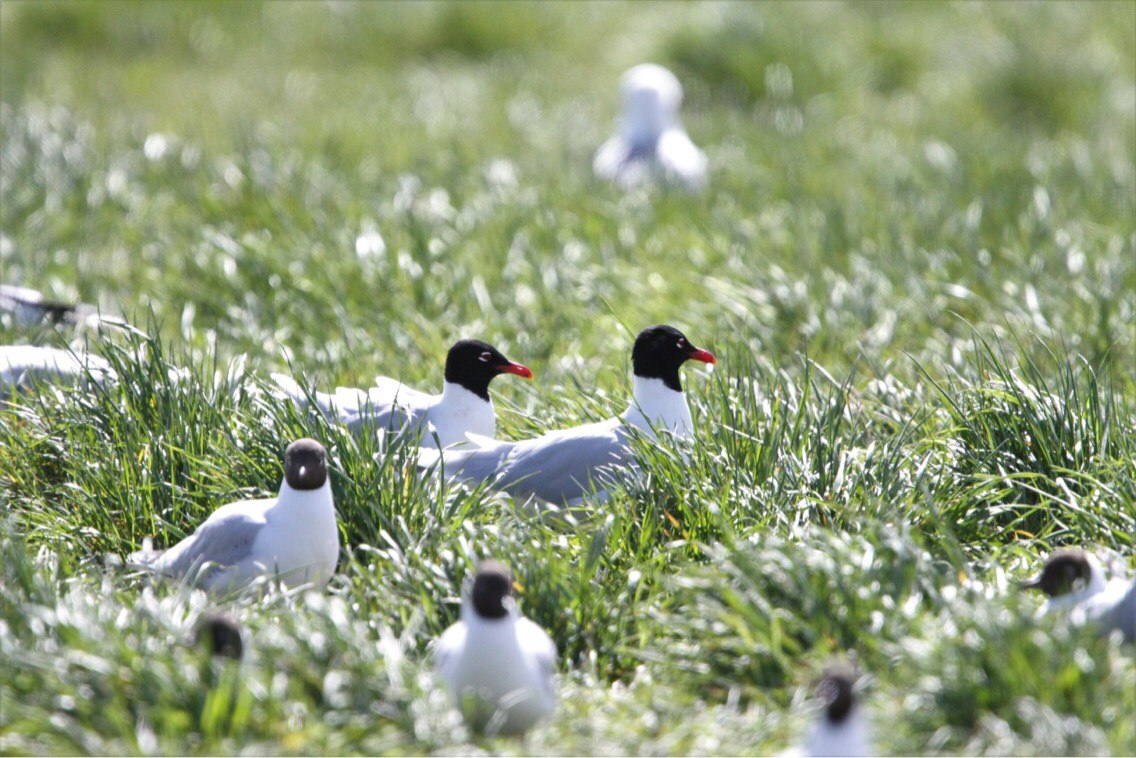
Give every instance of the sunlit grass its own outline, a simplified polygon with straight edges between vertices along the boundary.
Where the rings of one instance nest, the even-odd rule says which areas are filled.
[[[857,656],[882,753],[1131,753],[1136,747],[1133,648],[1034,615],[1038,601],[1015,590],[1052,547],[1077,543],[1115,551],[1131,570],[1136,529],[1136,125],[1136,11],[1130,3],[638,5],[344,3],[128,4],[2,3],[0,11],[0,278],[120,313],[133,325],[80,334],[0,322],[0,341],[88,347],[110,360],[120,380],[97,390],[47,389],[0,411],[0,752],[21,753],[770,753],[798,740],[811,712],[807,689],[831,654]],[[698,432],[688,445],[637,444],[638,472],[608,501],[549,516],[494,494],[418,477],[414,449],[357,438],[270,395],[268,373],[290,371],[319,390],[387,375],[438,390],[445,351],[457,336],[480,336],[535,370],[537,382],[494,385],[500,435],[517,439],[624,411],[633,334],[658,322],[673,323],[720,358],[716,370],[683,369]],[[250,657],[238,667],[204,660],[187,642],[207,599],[175,583],[153,586],[116,560],[148,538],[167,546],[226,501],[276,492],[285,445],[307,434],[326,444],[345,553],[327,594],[233,600],[225,608],[250,629]],[[550,632],[561,653],[558,715],[523,741],[484,740],[464,729],[430,675],[429,642],[457,617],[462,580],[481,556],[512,564],[521,610]],[[711,184],[702,196],[654,188],[625,194],[592,180],[590,155],[616,125],[618,74],[644,59],[673,66],[686,87],[685,125],[710,158]]]

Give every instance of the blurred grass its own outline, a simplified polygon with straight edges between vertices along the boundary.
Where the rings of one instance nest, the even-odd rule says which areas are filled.
[[[0,322],[0,341],[88,344],[111,361],[122,382],[97,393],[48,392],[0,410],[0,542],[0,751],[17,754],[302,752],[747,753],[777,751],[799,736],[810,713],[806,687],[830,653],[849,648],[860,656],[883,753],[1128,753],[1136,749],[1132,649],[1032,616],[1037,602],[1012,590],[1052,546],[1082,543],[1116,551],[1131,568],[1136,527],[1136,7],[1134,3],[231,3],[6,2],[0,5],[0,278],[123,314],[140,329],[79,335]],[[383,451],[267,397],[260,383],[270,370],[296,371],[323,387],[389,374],[427,388],[441,384],[441,357],[457,335],[481,336],[536,370],[538,382],[495,387],[502,433],[513,438],[604,417],[625,407],[631,335],[654,322],[674,323],[721,358],[716,372],[684,371],[699,434],[688,451],[643,445],[640,475],[606,505],[585,505],[572,521],[539,518],[499,497],[417,480],[408,449]],[[205,599],[178,586],[151,587],[104,564],[101,556],[179,539],[221,502],[277,489],[283,446],[306,433],[328,445],[345,553],[329,596],[240,602],[231,609],[252,631],[253,658],[237,672],[199,660],[184,643]],[[563,657],[559,717],[521,743],[472,739],[450,713],[426,671],[428,641],[455,619],[461,580],[483,555],[504,556],[517,570],[521,608],[553,634]],[[591,154],[616,125],[618,74],[644,59],[674,67],[687,92],[683,121],[710,158],[711,185],[701,197],[654,189],[623,194],[591,178]]]

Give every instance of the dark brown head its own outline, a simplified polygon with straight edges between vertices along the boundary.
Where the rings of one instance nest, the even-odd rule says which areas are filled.
[[[502,563],[492,560],[487,560],[480,563],[476,570],[470,594],[473,609],[480,617],[488,619],[499,619],[505,617],[508,613],[504,600],[512,595],[513,580],[511,570]]]
[[[661,379],[668,388],[681,392],[682,388],[678,372],[682,364],[689,360],[695,360],[710,364],[716,364],[716,358],[708,351],[695,347],[679,329],[665,325],[657,325],[645,329],[638,334],[633,347],[632,358],[634,374],[639,377]]]
[[[225,614],[215,612],[204,614],[199,620],[194,629],[192,643],[208,651],[214,656],[230,658],[234,660],[240,660],[243,654],[243,642],[241,628],[235,621]]]
[[[286,450],[284,466],[286,483],[294,490],[317,490],[325,485],[328,474],[325,448],[318,442],[309,438],[302,438],[292,443]]]
[[[489,401],[488,387],[493,378],[503,373],[510,373],[528,379],[533,379],[533,372],[525,366],[511,361],[494,347],[482,341],[463,339],[454,344],[448,352],[445,369],[445,380],[450,383],[461,385],[484,400]]]
[[[856,673],[844,664],[831,664],[825,668],[821,681],[817,686],[816,694],[825,706],[825,717],[828,722],[834,724],[842,723],[852,711],[855,704],[855,695],[854,688],[856,680]]]
[[[1038,589],[1050,597],[1056,597],[1082,590],[1088,586],[1092,577],[1092,568],[1087,555],[1083,550],[1075,549],[1058,550],[1050,556],[1039,576],[1022,584],[1024,589]]]

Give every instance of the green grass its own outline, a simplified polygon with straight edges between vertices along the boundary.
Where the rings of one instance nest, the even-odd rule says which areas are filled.
[[[1134,649],[1035,615],[1039,600],[1014,589],[1054,546],[1092,545],[1136,564],[1136,3],[851,4],[161,4],[6,2],[0,5],[0,279],[96,304],[135,325],[83,334],[0,323],[0,342],[87,346],[110,360],[122,381],[99,391],[44,390],[0,411],[0,751],[7,753],[770,753],[797,741],[809,718],[808,688],[829,656],[850,650],[867,676],[866,703],[882,753],[1100,754],[1136,752]],[[607,503],[544,518],[497,495],[417,479],[412,449],[380,447],[299,413],[264,393],[269,371],[297,372],[322,389],[390,374],[427,388],[440,384],[442,355],[458,335],[481,336],[536,371],[537,382],[497,381],[499,434],[513,439],[608,416],[625,408],[633,333],[657,322],[673,323],[720,358],[716,371],[684,370],[698,433],[687,449],[641,445],[642,471]],[[327,594],[235,600],[225,606],[251,630],[251,656],[238,667],[204,660],[186,641],[207,599],[174,583],[155,586],[116,567],[148,535],[160,546],[181,538],[222,502],[276,490],[286,443],[307,434],[327,445],[345,553]],[[492,555],[514,565],[524,612],[550,631],[561,653],[559,711],[524,741],[488,740],[467,733],[429,673],[428,643],[456,618],[461,582],[479,557]],[[659,189],[622,194],[590,177],[591,155],[616,122],[618,74],[644,59],[672,66],[686,86],[685,125],[710,158],[711,184],[700,197]],[[386,250],[360,257],[356,240],[377,230]]]

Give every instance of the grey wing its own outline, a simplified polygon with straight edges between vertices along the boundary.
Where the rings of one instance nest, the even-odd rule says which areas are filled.
[[[441,453],[441,467],[445,475],[475,484],[479,484],[493,481],[501,470],[511,452],[518,443],[502,441],[494,441],[472,450],[465,449],[447,450]],[[423,457],[433,465],[437,456],[424,452]]]
[[[344,420],[345,425],[352,434],[359,435],[366,433],[372,433],[376,430],[382,429],[392,433],[397,433],[407,429],[419,429],[425,426],[426,412],[423,408],[408,408],[401,405],[380,407],[369,407],[365,406],[357,413]]]
[[[568,505],[591,492],[603,490],[605,484],[610,483],[613,472],[632,461],[625,431],[605,422],[563,432],[554,432],[532,440],[517,444],[505,465],[496,486],[516,496],[533,496],[557,504]]]
[[[1098,621],[1105,630],[1114,630],[1119,629],[1122,633],[1124,639],[1129,642],[1136,642],[1136,579],[1129,583],[1127,590],[1117,603],[1100,615]]]
[[[543,628],[528,619],[521,619],[518,625],[518,631],[524,648],[539,668],[542,687],[549,696],[555,697],[554,677],[557,666],[557,650],[555,644],[547,634]]]
[[[252,555],[254,543],[266,524],[262,519],[240,513],[235,513],[206,520],[195,532],[161,555],[149,566],[160,573],[174,577],[192,576],[206,563],[213,563],[220,567],[232,567],[247,561]]]
[[[282,400],[289,400],[301,411],[308,410],[313,400],[316,407],[322,415],[330,421],[337,421],[337,414],[333,406],[333,399],[330,395],[313,390],[310,394],[298,383],[290,377],[278,373],[274,373],[270,375],[276,386],[273,395]]]
[[[27,345],[0,346],[0,400],[19,390],[24,390],[37,383],[74,384],[84,379],[88,374],[97,383],[101,383],[103,379],[111,373],[109,365],[105,360],[94,355],[48,347]]]

